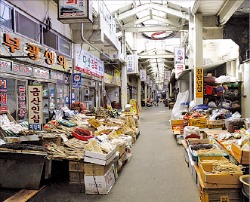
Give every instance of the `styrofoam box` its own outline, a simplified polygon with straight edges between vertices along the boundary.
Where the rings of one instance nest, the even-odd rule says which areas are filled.
[[[112,187],[115,182],[114,170],[114,166],[112,165],[111,167],[104,176],[86,176],[84,177],[85,183],[85,188],[86,194],[108,194]]]
[[[116,147],[115,149],[110,152],[111,153],[106,154],[102,154],[94,152],[86,151],[85,150],[85,155],[84,160],[85,162],[97,164],[102,165],[108,165],[116,156]]]

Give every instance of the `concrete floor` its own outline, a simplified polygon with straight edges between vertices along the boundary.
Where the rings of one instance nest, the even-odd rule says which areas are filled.
[[[184,154],[183,147],[177,145],[170,129],[169,121],[170,117],[170,112],[161,102],[159,107],[144,108],[140,115],[140,127],[141,135],[132,149],[133,155],[131,160],[125,165],[112,189],[108,195],[96,196],[79,193],[76,188],[72,190],[66,183],[57,183],[45,188],[37,195],[30,200],[30,202],[41,202],[45,201],[52,202],[75,202],[79,201],[94,202],[96,201],[101,202],[199,202],[199,194],[198,189],[184,160]]]

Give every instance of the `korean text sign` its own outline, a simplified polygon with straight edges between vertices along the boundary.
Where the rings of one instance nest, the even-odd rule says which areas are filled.
[[[203,69],[201,68],[196,68],[196,98],[203,98]]]
[[[7,112],[8,109],[7,104],[7,80],[5,79],[0,79],[0,112]]]
[[[102,61],[98,58],[87,51],[79,47],[79,49],[76,48],[76,65],[75,70],[79,72],[88,74],[94,76],[94,77],[103,78],[104,74],[104,66],[103,61]]]
[[[181,74],[185,68],[185,49],[182,47],[178,47],[177,49],[177,46],[174,50],[174,58],[175,74],[175,78],[178,79],[178,78]]]
[[[81,73],[75,73],[73,74],[72,75],[72,88],[81,88],[81,84],[82,80],[81,82],[82,78]]]
[[[28,86],[28,101],[29,121],[29,129],[32,130],[42,130],[43,119],[42,106],[42,86]]]
[[[27,102],[26,97],[27,99],[26,93],[26,89],[25,85],[18,85],[18,116],[19,120],[21,120],[25,119],[26,115],[27,115],[27,111],[26,102]]]

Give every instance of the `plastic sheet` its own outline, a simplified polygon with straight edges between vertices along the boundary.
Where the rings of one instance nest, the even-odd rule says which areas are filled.
[[[188,100],[189,95],[189,91],[187,91],[183,93],[178,93],[177,98],[177,99],[172,110],[171,117],[171,119],[180,119],[182,115],[182,111],[183,107],[181,104],[182,103],[186,103]]]

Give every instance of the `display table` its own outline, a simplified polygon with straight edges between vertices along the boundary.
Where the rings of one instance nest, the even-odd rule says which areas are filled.
[[[0,151],[0,183],[1,187],[6,188],[30,189],[40,189],[40,184],[42,177],[44,165],[46,160],[44,158],[47,154],[43,152],[21,151],[15,151]]]

